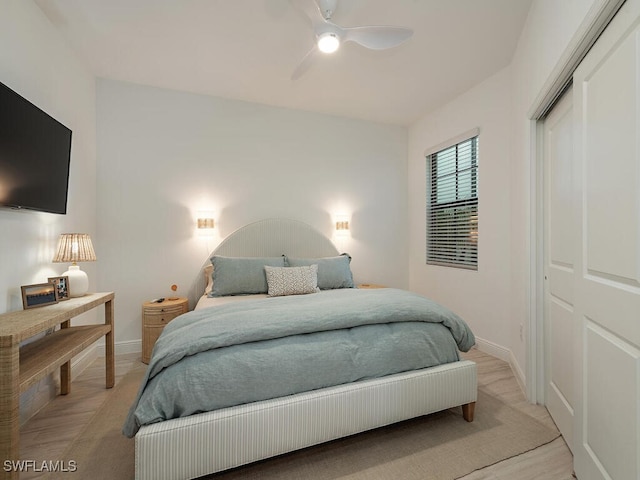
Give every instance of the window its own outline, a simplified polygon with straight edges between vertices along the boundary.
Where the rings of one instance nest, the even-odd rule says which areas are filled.
[[[426,264],[438,265],[477,270],[478,250],[478,137],[477,132],[470,139],[467,135],[465,140],[437,151],[426,156],[427,168],[427,224],[426,239],[427,243]]]

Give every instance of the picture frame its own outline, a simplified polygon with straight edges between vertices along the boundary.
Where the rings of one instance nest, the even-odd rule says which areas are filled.
[[[68,276],[59,276],[57,277],[49,277],[48,282],[53,284],[56,286],[57,294],[58,301],[64,301],[70,299],[69,283]]]
[[[23,304],[23,308],[26,309],[49,305],[58,303],[57,290],[54,284],[50,283],[39,283],[41,284],[36,284],[21,286]]]

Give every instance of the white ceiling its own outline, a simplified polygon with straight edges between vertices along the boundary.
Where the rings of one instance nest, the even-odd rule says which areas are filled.
[[[291,73],[313,44],[313,32],[299,11],[292,7],[290,0],[34,0],[96,76],[184,91],[401,125],[407,125],[509,65],[532,0],[341,0],[332,20],[340,26],[391,25],[412,28],[415,35],[407,42],[388,51],[371,51],[352,43],[345,44],[335,55],[320,58],[299,80],[291,81]]]

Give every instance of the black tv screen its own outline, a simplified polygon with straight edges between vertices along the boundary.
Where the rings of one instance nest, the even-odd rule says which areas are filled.
[[[0,82],[0,205],[9,207],[29,209],[66,215],[71,145],[71,130]]]

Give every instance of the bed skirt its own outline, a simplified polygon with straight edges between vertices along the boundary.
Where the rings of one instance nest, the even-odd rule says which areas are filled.
[[[477,401],[477,382],[476,363],[466,360],[454,363],[278,398],[162,422],[142,427],[135,437],[135,471],[137,480],[167,480],[190,479],[231,468],[408,419]]]

